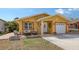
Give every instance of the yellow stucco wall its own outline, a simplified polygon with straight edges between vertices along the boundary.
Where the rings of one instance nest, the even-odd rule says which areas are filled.
[[[19,28],[19,32],[22,33],[24,32],[24,24],[28,22],[32,23],[32,30],[39,32],[39,26],[37,20],[40,18],[45,17],[50,15],[47,14],[39,14],[37,15],[26,17],[21,18],[16,20],[17,24],[18,22]]]
[[[58,17],[53,18],[53,32],[56,32],[56,23],[62,23],[66,25],[66,32],[68,32],[67,26],[68,28],[67,24],[67,20],[61,17],[57,16]]]
[[[25,21],[21,20],[17,22],[19,26],[19,32],[22,33],[24,32],[24,24],[30,22],[28,23],[32,23],[32,29],[31,30],[37,31],[37,28],[38,26],[36,21],[26,20],[28,21]]]
[[[66,18],[63,17],[58,15],[54,15],[56,16],[52,16],[48,18],[42,19],[44,22],[48,22],[49,24],[50,26],[51,24],[51,28],[49,28],[49,33],[55,33],[56,32],[56,28],[54,27],[56,27],[56,23],[62,23],[66,24],[66,32],[68,32],[68,24],[67,26],[68,22],[66,19]],[[33,30],[38,32],[39,34],[41,29],[40,28],[41,23],[40,25],[40,21],[38,22],[33,18],[29,18],[31,19],[23,19],[17,20],[17,22],[19,25],[19,32],[22,33],[24,32],[24,23],[31,22],[32,24]]]
[[[52,27],[50,29],[50,33],[55,33],[56,31],[56,23],[62,23],[66,25],[66,32],[68,32],[68,22],[65,17],[64,17],[60,15],[54,15],[56,16],[51,16],[47,18],[41,20],[45,21],[50,22],[52,23]],[[50,23],[50,25],[51,25],[51,24]]]
[[[18,23],[19,31],[22,35],[23,31],[23,21],[21,20],[17,21],[16,22]]]

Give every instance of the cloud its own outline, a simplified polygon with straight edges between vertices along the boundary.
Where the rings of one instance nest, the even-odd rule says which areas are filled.
[[[74,11],[79,11],[79,8],[73,8]]]
[[[65,12],[66,14],[70,14],[74,12],[75,11],[79,11],[79,8],[68,8]]]
[[[69,14],[67,15],[71,14],[76,11],[79,11],[79,8],[69,8],[65,9],[61,8],[62,9],[57,9],[54,11],[58,14]]]
[[[68,11],[72,11],[74,9],[70,8],[69,7]]]
[[[66,15],[67,14],[72,14],[70,13],[74,10],[71,8],[69,8],[65,10]]]
[[[62,9],[56,9],[55,12],[60,14],[64,14],[64,10]]]
[[[79,11],[79,8],[68,8],[68,11]]]

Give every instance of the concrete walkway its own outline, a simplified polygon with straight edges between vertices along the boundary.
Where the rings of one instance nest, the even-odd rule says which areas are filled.
[[[9,39],[9,37],[14,36],[14,33],[10,33],[0,36],[0,40],[3,39]]]
[[[8,39],[13,36],[15,36],[14,33],[7,33],[9,34],[5,34],[1,36],[0,35],[0,40],[4,39]],[[19,35],[20,38],[25,38],[25,36],[23,35]]]
[[[45,39],[51,42],[52,43],[53,43],[66,50],[79,50],[79,34],[73,35],[69,35],[71,34],[67,35],[69,34],[65,35],[61,35],[49,37],[42,37]]]

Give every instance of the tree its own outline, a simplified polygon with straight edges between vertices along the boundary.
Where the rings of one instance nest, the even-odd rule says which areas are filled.
[[[15,17],[14,20],[20,19],[19,18],[19,17]]]
[[[10,21],[6,23],[6,31],[9,32],[13,32],[15,30],[19,31],[18,30],[18,24],[14,21]]]

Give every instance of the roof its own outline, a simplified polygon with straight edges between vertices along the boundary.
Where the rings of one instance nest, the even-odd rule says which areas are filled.
[[[19,20],[28,19],[35,18],[35,20],[41,18],[46,17],[51,15],[45,13],[41,14],[37,14],[33,16],[30,16],[26,17],[28,16],[17,19],[15,20]]]
[[[74,23],[79,22],[79,20],[71,20],[70,23]]]
[[[63,18],[67,20],[68,21],[69,21],[66,17],[60,14],[57,14],[53,16],[49,16],[38,19],[37,21],[40,21],[47,18],[50,18],[58,16]]]
[[[65,16],[61,14],[57,14],[53,16],[58,16],[63,18],[67,20],[68,21],[70,20]]]

